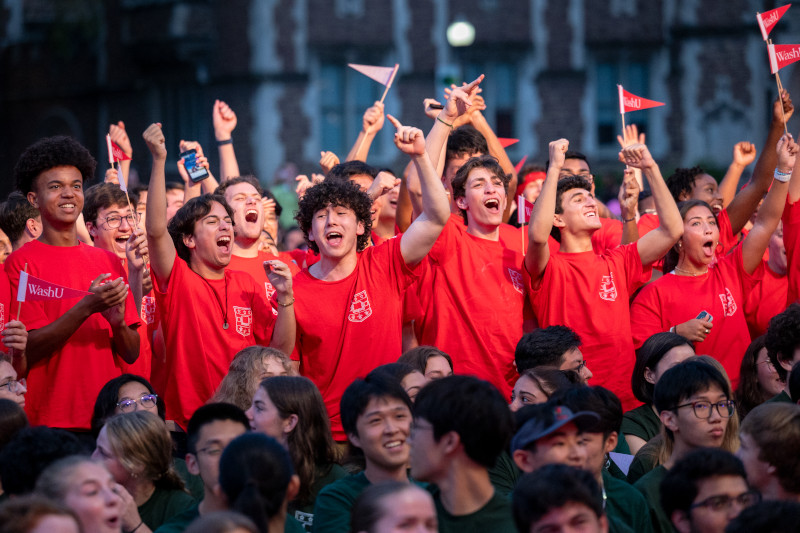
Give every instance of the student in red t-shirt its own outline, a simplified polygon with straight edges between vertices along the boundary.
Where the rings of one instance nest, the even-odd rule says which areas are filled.
[[[787,199],[782,218],[783,228],[783,240],[785,248],[785,254],[787,265],[787,276],[788,284],[787,307],[800,299],[800,179],[791,179]]]
[[[152,292],[152,282],[144,260],[147,255],[146,239],[144,235],[133,236],[133,229],[139,225],[138,213],[131,211],[126,195],[116,183],[102,183],[86,188],[83,212],[85,224],[95,247],[113,253],[118,257],[128,274],[129,285],[136,306],[137,314],[141,314],[142,300],[144,295]],[[135,374],[150,379],[152,351],[147,328],[144,325],[137,330],[140,336],[140,355],[134,364],[123,368],[123,372]]]
[[[248,272],[264,290],[267,300],[271,300],[276,291],[269,280],[263,262],[277,260],[285,262],[294,276],[300,269],[288,254],[281,253],[277,256],[271,253],[259,250],[259,243],[264,222],[265,214],[263,201],[264,192],[255,176],[248,175],[231,178],[225,181],[216,189],[215,194],[222,195],[233,211],[234,231],[234,241],[229,269]]]
[[[372,200],[353,182],[332,179],[309,188],[300,202],[297,220],[311,248],[319,252],[321,260],[297,274],[293,283],[296,295],[297,339],[295,358],[300,360],[300,372],[314,381],[321,392],[331,419],[334,439],[345,440],[339,413],[340,398],[346,387],[355,379],[363,376],[379,365],[395,361],[401,354],[402,296],[409,284],[417,278],[416,267],[424,258],[440,234],[449,214],[447,196],[425,149],[425,138],[419,129],[402,126],[394,117],[389,117],[397,129],[395,143],[401,151],[410,155],[422,178],[424,211],[400,238],[390,240],[378,246],[369,246]]]
[[[525,260],[531,301],[540,326],[563,325],[571,327],[583,339],[583,353],[594,374],[593,383],[610,389],[619,397],[627,409],[636,406],[629,380],[635,361],[629,318],[629,297],[640,284],[644,267],[659,259],[680,238],[682,227],[679,213],[656,164],[645,145],[634,144],[620,152],[620,159],[629,166],[642,169],[653,193],[661,225],[634,243],[608,250],[599,255],[592,248],[591,235],[601,227],[596,202],[585,179],[575,176],[559,180],[559,175],[569,143],[564,138],[550,143],[550,165],[542,192],[533,210],[528,234],[529,245]],[[560,250],[553,254],[548,245],[551,231],[560,242]]]
[[[711,207],[703,201],[691,200],[681,205],[680,213],[683,220],[684,234],[664,260],[665,275],[642,290],[631,306],[631,326],[636,348],[656,332],[671,330],[694,342],[696,353],[708,354],[720,361],[734,384],[738,381],[741,360],[751,340],[744,315],[745,297],[758,279],[763,278],[762,258],[771,237],[780,220],[789,187],[789,177],[792,172],[799,147],[790,136],[783,136],[777,144],[778,165],[775,171],[775,177],[754,225],[743,242],[735,247],[733,252],[718,260],[714,255],[720,238],[720,229]]]
[[[21,319],[29,329],[26,357],[28,386],[26,410],[32,425],[45,425],[83,431],[89,431],[92,408],[98,392],[108,380],[121,374],[120,365],[134,363],[139,355],[140,342],[137,330],[140,324],[122,265],[116,255],[78,242],[76,223],[84,204],[83,184],[94,176],[96,162],[85,148],[72,138],[53,137],[39,140],[20,156],[15,171],[17,186],[40,212],[43,229],[39,239],[29,242],[10,256],[4,265],[12,285],[12,294],[16,292],[22,269],[38,278],[74,289],[88,290],[91,294],[77,301],[70,299],[24,302]]]
[[[227,269],[231,256],[234,235],[231,213],[223,197],[206,194],[190,200],[178,210],[168,226],[166,222],[166,201],[164,168],[167,152],[160,124],[152,124],[143,134],[153,159],[147,200],[146,230],[157,299],[165,335],[167,362],[153,368],[154,378],[157,370],[166,374],[167,379],[154,379],[167,387],[161,392],[166,404],[167,416],[184,428],[193,411],[211,397],[225,374],[232,359],[239,350],[255,344],[264,344],[289,353],[294,346],[295,328],[291,274],[287,265],[279,261],[269,261],[269,280],[276,289],[277,317],[273,317],[263,291],[249,274]]]

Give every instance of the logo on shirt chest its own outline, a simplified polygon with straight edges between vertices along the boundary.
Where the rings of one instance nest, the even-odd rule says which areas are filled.
[[[729,289],[725,287],[725,293],[718,295],[722,303],[723,308],[725,316],[732,316],[736,313],[737,309],[737,305]]]
[[[348,320],[352,322],[362,322],[372,315],[372,311],[366,290],[364,290],[354,295],[354,297],[350,307],[350,312],[348,315]]]
[[[608,276],[602,276],[600,285],[599,294],[600,298],[607,301],[615,301],[618,294],[614,279],[613,273],[611,271]]]
[[[236,332],[245,337],[250,336],[252,329],[252,324],[253,316],[251,308],[243,307],[233,306],[234,314],[235,318]]]
[[[270,300],[274,294],[275,294],[276,290],[273,285],[269,282],[264,283],[265,287],[265,291],[267,299],[268,300]]]
[[[147,324],[152,324],[154,321],[156,310],[156,306],[155,297],[146,296],[142,298],[142,302],[141,319]]]
[[[520,294],[524,294],[523,283],[523,279],[522,275],[519,271],[508,268],[508,272],[513,285],[515,290],[517,290]]]

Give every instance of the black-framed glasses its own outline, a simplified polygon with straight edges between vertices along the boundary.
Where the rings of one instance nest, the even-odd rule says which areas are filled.
[[[691,406],[696,417],[702,419],[707,419],[711,417],[712,412],[715,406],[719,415],[724,418],[729,418],[735,413],[735,404],[733,400],[725,400],[714,403],[707,401],[697,401],[679,405],[670,410],[676,410],[680,408]]]
[[[137,225],[140,219],[140,215],[137,213],[133,213],[125,216],[115,215],[111,215],[102,220],[106,224],[109,229],[115,229],[120,227],[123,218],[127,220],[129,226],[133,227]]]
[[[115,405],[124,413],[136,410],[136,406],[137,402],[142,408],[150,409],[157,405],[157,394],[146,394],[137,399],[131,399],[127,398],[120,401]]]
[[[28,389],[27,388],[26,378],[23,378],[19,380],[11,380],[1,385],[0,384],[0,388],[7,387],[9,392],[13,394],[18,394]]]
[[[587,364],[585,360],[582,360],[581,362],[577,364],[573,371],[579,374],[580,374],[582,370],[586,367]]]
[[[704,507],[717,512],[730,509],[735,501],[742,509],[761,502],[761,493],[751,490],[735,497],[731,497],[727,495],[720,495],[712,496],[700,502],[691,505],[689,509],[694,509],[700,507]]]

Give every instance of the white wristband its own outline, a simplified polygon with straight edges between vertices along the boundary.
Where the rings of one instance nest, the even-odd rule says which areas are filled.
[[[779,171],[776,167],[774,174],[774,179],[780,182],[785,183],[789,181],[791,177],[791,172],[787,173],[786,173]]]

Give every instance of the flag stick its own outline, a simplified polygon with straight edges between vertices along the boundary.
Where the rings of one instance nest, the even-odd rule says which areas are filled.
[[[380,100],[380,103],[383,103],[392,84],[399,67],[399,64],[396,64],[392,73],[387,83],[384,91]],[[364,135],[359,142],[358,146],[355,153],[358,154],[361,150],[365,141],[366,135]]]
[[[19,301],[18,304],[17,320],[19,321],[20,320],[21,312],[22,301]],[[27,272],[27,267],[28,265],[26,261],[23,271],[26,272]]]
[[[787,128],[785,113],[782,99],[782,95],[783,89],[777,73],[776,74],[776,82],[778,86],[779,92],[779,104],[782,116],[783,123],[785,132],[788,136],[788,126]]]
[[[523,223],[520,227],[522,249],[522,251],[523,257],[525,253],[525,234],[524,227],[525,229],[525,224]],[[524,211],[524,204],[522,207]]]

